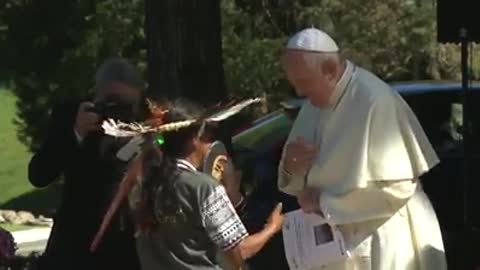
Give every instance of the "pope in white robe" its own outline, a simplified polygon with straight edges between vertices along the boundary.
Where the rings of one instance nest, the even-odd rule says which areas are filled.
[[[329,223],[339,228],[343,235],[350,254],[348,258],[321,268],[328,269],[423,270],[442,270],[447,268],[440,228],[434,211],[428,198],[422,189],[419,177],[437,164],[439,160],[414,114],[404,100],[384,82],[371,73],[342,58],[337,45],[326,33],[314,28],[310,28],[297,33],[289,41],[282,59],[288,78],[298,95],[308,98],[295,121],[285,147],[279,169],[278,185],[283,192],[296,196],[303,210],[323,215]]]

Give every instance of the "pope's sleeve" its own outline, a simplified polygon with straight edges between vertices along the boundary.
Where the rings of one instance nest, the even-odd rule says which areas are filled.
[[[285,170],[283,166],[283,162],[285,153],[285,149],[282,154],[282,158],[280,163],[278,175],[278,186],[281,191],[290,195],[295,196],[301,191],[303,190],[304,186],[304,181],[302,176],[294,175]]]
[[[347,224],[363,222],[371,220],[391,217],[405,205],[409,199],[414,194],[417,185],[416,180],[400,180],[398,181],[372,181],[367,187],[356,189],[346,194],[338,196],[325,193],[320,195],[320,207],[323,214],[328,221],[333,224]]]
[[[415,175],[412,169],[414,162],[409,154],[410,150],[407,142],[410,136],[408,128],[400,124],[403,117],[408,117],[402,114],[403,111],[398,109],[399,104],[394,95],[385,94],[377,96],[370,108],[369,119],[367,125],[369,131],[366,169],[363,173],[365,178],[361,181],[363,184],[342,195],[335,195],[327,193],[320,194],[320,208],[326,217],[334,224],[346,224],[391,217],[405,205],[409,199],[415,192],[417,185],[417,178],[421,175]]]

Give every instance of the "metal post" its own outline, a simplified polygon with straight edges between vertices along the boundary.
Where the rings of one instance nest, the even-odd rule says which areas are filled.
[[[472,221],[472,209],[471,190],[472,172],[471,174],[472,162],[471,139],[472,129],[470,119],[470,95],[469,86],[468,47],[468,33],[466,28],[460,28],[461,48],[461,62],[462,84],[462,97],[463,111],[462,115],[463,121],[463,141],[464,163],[463,161],[464,169],[463,173],[464,179],[463,178],[464,208],[464,229],[463,233],[464,241],[464,251],[466,267],[471,270],[474,265],[473,254],[472,250],[473,246]]]
[[[468,199],[468,191],[470,171],[469,160],[470,157],[469,152],[469,135],[468,100],[469,93],[468,92],[468,49],[467,32],[465,28],[460,29],[461,45],[461,66],[462,82],[462,86],[463,120],[463,139],[464,161],[464,216],[464,224],[470,227],[471,223]]]

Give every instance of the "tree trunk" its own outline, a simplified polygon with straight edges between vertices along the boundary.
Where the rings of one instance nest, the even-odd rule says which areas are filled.
[[[147,44],[147,55],[149,92],[155,96],[171,98],[185,97],[205,105],[215,103],[226,98],[227,94],[225,87],[222,55],[221,22],[220,4],[219,0],[145,0],[145,29]]]
[[[422,53],[418,52],[420,51],[415,51],[413,57],[413,61],[412,78],[414,80],[419,80],[423,75],[421,71],[422,69]],[[422,11],[422,0],[416,0],[415,3],[418,13]]]

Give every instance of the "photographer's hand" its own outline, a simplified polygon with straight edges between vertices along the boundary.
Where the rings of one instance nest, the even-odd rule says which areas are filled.
[[[101,128],[100,116],[94,112],[90,112],[89,109],[94,107],[94,104],[90,102],[84,102],[80,104],[77,112],[76,121],[74,126],[74,130],[76,134],[80,137],[80,142],[84,138],[91,132],[100,130]]]

